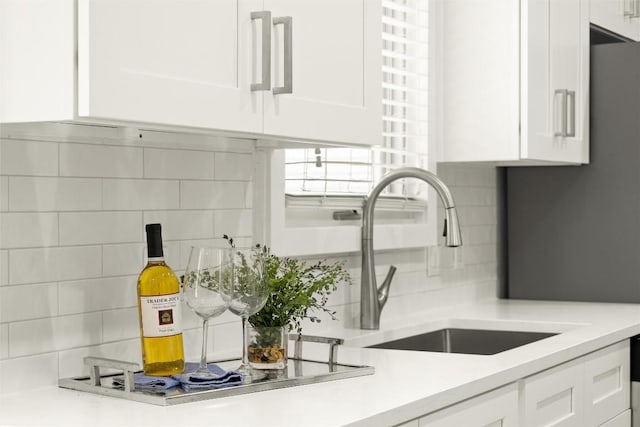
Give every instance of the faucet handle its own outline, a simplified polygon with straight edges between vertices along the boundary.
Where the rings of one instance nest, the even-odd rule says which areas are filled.
[[[394,265],[391,265],[385,279],[377,291],[378,302],[381,311],[386,303],[388,298],[390,285],[392,281],[394,275],[397,269]]]

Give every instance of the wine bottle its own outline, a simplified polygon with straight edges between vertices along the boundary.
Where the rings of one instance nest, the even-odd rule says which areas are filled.
[[[177,277],[168,265],[164,261],[161,232],[161,224],[146,224],[148,263],[139,275],[137,287],[139,320],[144,374],[154,376],[167,376],[184,372],[184,355],[181,319],[180,285]]]

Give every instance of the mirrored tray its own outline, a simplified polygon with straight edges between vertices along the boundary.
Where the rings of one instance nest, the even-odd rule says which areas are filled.
[[[90,357],[84,360],[90,367],[91,376],[59,379],[59,387],[120,398],[163,406],[211,399],[329,381],[373,374],[375,368],[368,366],[342,364],[335,362],[337,355],[337,345],[343,343],[341,339],[293,335],[296,339],[296,350],[293,358],[289,358],[287,367],[282,370],[264,371],[264,376],[249,383],[226,388],[187,392],[178,387],[167,390],[144,391],[135,389],[133,382],[133,374],[139,371],[139,366],[133,363]],[[330,344],[329,362],[306,360],[301,357],[303,341],[318,342]],[[211,362],[226,370],[232,370],[241,364],[239,359],[226,360]],[[100,367],[115,369],[121,371],[117,373],[100,374]]]

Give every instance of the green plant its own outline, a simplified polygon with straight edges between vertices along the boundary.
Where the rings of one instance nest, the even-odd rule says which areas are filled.
[[[324,260],[309,264],[302,260],[284,257],[279,257],[271,253],[269,248],[260,245],[256,245],[264,259],[264,266],[268,282],[269,296],[265,305],[259,312],[249,317],[249,323],[256,328],[271,327],[288,327],[288,331],[295,330],[300,334],[302,327],[301,322],[307,318],[312,322],[320,322],[320,318],[314,315],[313,312],[320,311],[328,314],[332,319],[336,319],[336,312],[325,307],[330,294],[337,289],[337,284],[341,282],[350,283],[350,276],[342,261],[328,263]],[[224,238],[233,246],[233,240],[225,235]]]

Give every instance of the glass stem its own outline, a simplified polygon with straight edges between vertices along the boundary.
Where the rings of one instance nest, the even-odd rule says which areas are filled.
[[[246,332],[247,326],[248,318],[244,316],[242,316],[242,332],[243,336],[242,357],[242,366],[248,366],[249,361],[248,363],[247,342],[247,330]]]
[[[202,347],[201,358],[199,367],[198,371],[208,371],[207,360],[207,348],[208,326],[208,319],[203,319],[203,332]]]

